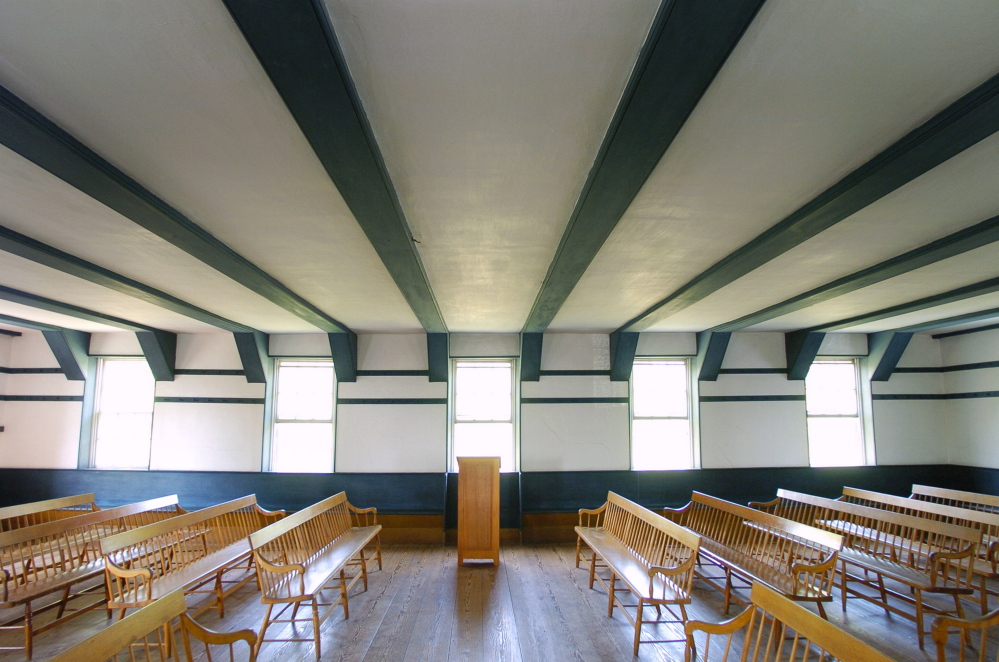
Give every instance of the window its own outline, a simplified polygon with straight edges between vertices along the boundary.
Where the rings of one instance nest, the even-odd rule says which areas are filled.
[[[514,416],[514,361],[478,361],[455,361],[454,367],[452,414],[452,442],[451,465],[453,471],[457,471],[456,457],[472,456],[497,456],[501,458],[501,472],[516,471],[516,452]]]
[[[335,392],[335,381],[333,363],[329,361],[305,361],[279,360],[276,379],[276,412],[272,438],[271,469],[277,472],[320,473],[333,471]]]
[[[155,381],[148,365],[144,359],[124,359],[104,358],[99,361],[97,396],[94,418],[94,438],[91,466],[102,469],[149,469]]]
[[[853,360],[817,361],[812,364],[805,381],[809,458],[811,466],[852,466],[865,464],[865,450],[859,404],[857,363]]]
[[[632,393],[632,432],[631,437],[632,469],[639,470],[691,469],[694,465],[690,413],[690,398],[688,361],[684,359],[638,361],[634,363],[631,383]]]

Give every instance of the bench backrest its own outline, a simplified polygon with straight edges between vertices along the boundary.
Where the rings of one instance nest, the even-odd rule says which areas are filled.
[[[0,532],[9,531],[78,515],[98,510],[93,493],[89,493],[46,500],[0,508]]]
[[[635,555],[650,566],[663,566],[684,562],[699,550],[700,540],[699,536],[675,523],[613,492],[608,492],[607,507],[604,518],[603,528],[623,542]]]
[[[166,660],[162,646],[165,638],[169,637],[171,650],[176,650],[171,627],[166,635],[161,627],[186,612],[186,605],[183,590],[176,590],[107,627],[88,639],[68,649],[51,659],[50,662],[104,662],[108,660],[131,660],[130,647],[134,644],[138,644],[143,655],[142,660]]]
[[[352,524],[346,493],[341,492],[299,511],[250,535],[250,547],[268,562],[295,563],[307,563],[344,533],[351,530]]]
[[[932,502],[972,510],[999,513],[999,496],[913,484],[910,499]]]
[[[844,487],[842,500],[849,502],[922,518],[975,529],[983,533],[982,546],[979,552],[984,556],[988,546],[995,542],[999,542],[999,513],[994,513],[972,510],[931,502],[918,500],[848,487]]]
[[[687,645],[685,660],[694,660],[695,652],[699,660],[717,662],[732,660],[757,662],[775,660],[821,660],[834,659],[843,662],[890,662],[891,659],[829,622],[760,583],[754,583],[751,593],[751,604],[741,615],[725,623],[715,625],[690,622],[686,625]],[[738,631],[743,633],[741,646],[733,645],[732,639]],[[695,645],[695,632],[706,632],[703,641]]]

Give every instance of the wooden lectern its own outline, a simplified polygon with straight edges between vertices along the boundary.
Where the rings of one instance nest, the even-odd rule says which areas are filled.
[[[456,459],[459,467],[458,492],[458,563],[462,564],[468,559],[490,560],[497,566],[499,562],[499,477],[500,457],[460,457]]]

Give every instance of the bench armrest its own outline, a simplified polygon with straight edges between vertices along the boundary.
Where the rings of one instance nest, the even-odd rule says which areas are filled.
[[[268,510],[261,507],[257,504],[254,504],[255,512],[262,517],[277,520],[284,518],[288,513],[284,510]]]
[[[182,634],[187,654],[191,655],[189,638],[193,637],[207,645],[231,645],[239,641],[245,641],[249,646],[251,651],[255,650],[258,642],[258,635],[253,629],[247,629],[225,632],[219,632],[205,628],[198,623],[185,613],[181,613],[180,617]]]
[[[994,541],[989,543],[986,549],[986,560],[991,564],[993,573],[997,572],[997,564],[999,564],[999,541]]]
[[[304,578],[305,568],[302,564],[293,563],[277,565],[269,562],[265,559],[255,550],[254,555],[255,564],[257,564],[258,572],[266,572],[281,575],[293,573],[298,573],[300,585],[299,594],[305,594]],[[262,592],[266,591],[266,585],[262,583],[261,588]]]
[[[5,568],[0,568],[0,572],[2,572],[3,584],[3,600],[5,603],[8,599],[8,583],[11,577],[10,572]]]
[[[693,502],[690,502],[680,508],[672,509],[674,508],[664,508],[662,512],[663,517],[679,525],[683,525],[686,515],[691,508]]]
[[[934,619],[931,629],[932,637],[938,648],[938,653],[942,654],[947,642],[949,634],[954,628],[960,633],[962,644],[970,630],[985,630],[999,624],[999,608],[979,617],[967,619],[946,616],[940,616]],[[985,641],[980,643],[984,647]]]
[[[794,578],[825,594],[830,594],[835,574],[835,568],[839,555],[838,551],[833,551],[828,557],[818,563],[796,562],[791,565],[791,573]]]
[[[683,625],[686,638],[686,648],[684,656],[685,661],[697,659],[695,636],[695,632],[702,632],[707,636],[706,649],[710,644],[710,637],[715,635],[722,636],[728,635],[730,645],[732,634],[748,626],[755,615],[756,607],[751,604],[743,612],[728,620],[718,623],[690,620]]]
[[[351,514],[352,525],[356,527],[364,527],[377,525],[377,508],[373,507],[365,508],[361,509],[354,506],[348,502],[346,502],[348,510]]]
[[[756,501],[752,501],[748,502],[748,507],[764,512],[769,512],[778,506],[780,499],[779,497],[769,501],[764,502]]]
[[[961,563],[953,563],[971,557],[977,552],[975,543],[970,543],[963,550],[955,552],[937,551],[930,553],[928,557],[927,568],[930,574],[930,585],[934,588],[938,587],[938,578],[942,579],[943,585],[947,584],[949,578],[956,578],[956,583],[961,584]],[[972,573],[970,561],[965,569],[966,579],[970,584]],[[955,572],[952,576],[951,572],[952,568]]]
[[[607,508],[607,503],[606,503],[595,509],[579,509],[578,513],[579,517],[579,526],[584,527],[599,527],[602,523],[602,518]]]

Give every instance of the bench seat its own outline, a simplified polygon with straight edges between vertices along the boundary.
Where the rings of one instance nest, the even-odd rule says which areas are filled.
[[[710,558],[712,562],[727,567],[747,580],[759,582],[793,600],[821,602],[831,600],[829,593],[817,589],[810,585],[801,583],[795,578],[775,569],[765,562],[753,558],[743,553],[725,546],[715,541],[701,537],[701,554]]]
[[[328,588],[332,578],[338,577],[340,571],[369,544],[377,533],[372,527],[352,528],[343,534],[332,544],[323,550],[306,565],[304,573],[290,573],[287,578],[273,586],[270,593],[271,598],[280,601],[311,601],[323,590]]]

